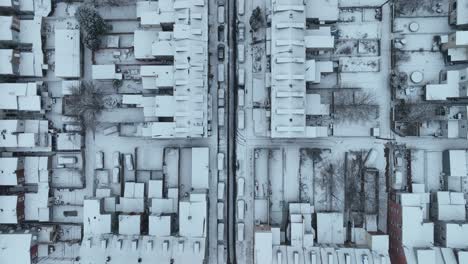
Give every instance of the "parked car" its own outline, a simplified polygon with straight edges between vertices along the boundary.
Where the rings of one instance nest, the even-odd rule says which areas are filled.
[[[238,14],[240,15],[244,15],[245,11],[245,0],[238,0],[237,8],[238,10]]]
[[[82,129],[81,125],[69,124],[65,124],[64,127],[64,131],[69,132],[81,132],[82,130]]]
[[[245,212],[246,207],[245,202],[244,200],[238,200],[237,203],[237,215],[238,220],[242,221],[244,220]]]
[[[238,40],[240,41],[244,41],[245,37],[245,24],[241,22],[239,23],[238,24],[238,29],[237,27],[238,31]]]
[[[241,44],[238,44],[238,52],[237,56],[238,58],[238,62],[243,63],[245,60],[245,45]]]
[[[120,153],[119,151],[115,151],[113,154],[113,163],[114,167],[120,167],[121,165],[121,158]]]
[[[219,44],[218,47],[218,60],[223,61],[224,61],[225,55],[225,48],[223,44]]]
[[[57,159],[59,165],[71,165],[77,163],[77,158],[73,156],[59,156]]]
[[[132,154],[125,154],[124,156],[126,169],[131,171],[135,169],[134,168],[133,158]]]
[[[95,162],[95,168],[98,169],[103,169],[104,167],[104,153],[102,151],[98,151],[97,153],[96,151]]]
[[[218,23],[220,24],[224,24],[225,22],[225,10],[224,6],[219,6],[218,9]]]
[[[239,178],[237,181],[237,196],[240,197],[244,196],[244,188],[245,182],[244,178]]]
[[[112,182],[115,183],[120,183],[120,168],[118,167],[114,167],[112,173]]]

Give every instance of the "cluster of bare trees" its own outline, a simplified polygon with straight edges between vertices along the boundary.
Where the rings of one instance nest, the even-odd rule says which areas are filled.
[[[437,114],[437,110],[440,106],[432,104],[426,102],[424,103],[402,103],[396,106],[395,111],[395,120],[401,122],[413,123],[416,122],[423,122],[433,120]]]
[[[335,96],[334,107],[334,117],[335,121],[340,122],[350,122],[365,121],[369,120],[373,118],[377,118],[379,113],[379,107],[375,100],[375,96],[369,92],[361,91],[344,91],[339,93]]]
[[[101,112],[104,108],[104,104],[103,93],[101,89],[97,87],[91,82],[82,82],[80,86],[72,87],[72,94],[65,98],[65,110],[66,114],[79,117],[83,127],[95,130],[97,123],[97,117]]]

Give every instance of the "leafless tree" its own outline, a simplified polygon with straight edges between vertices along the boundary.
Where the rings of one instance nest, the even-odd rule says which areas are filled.
[[[370,120],[372,117],[377,118],[378,116],[378,105],[376,102],[374,95],[368,92],[358,91],[360,92],[341,92],[335,97],[334,108],[334,117],[335,121],[339,122],[343,122],[348,121],[348,122],[365,121]]]
[[[409,123],[416,122],[423,122],[433,120],[436,115],[436,111],[439,106],[433,104],[427,103],[415,103],[411,104],[407,103],[403,103],[396,106],[395,116],[396,121]]]
[[[321,179],[317,183],[321,189],[326,191],[328,210],[332,211],[341,210],[343,206],[343,199],[342,199],[344,188],[344,162],[341,158],[340,160],[327,162],[323,167],[321,171]]]
[[[70,115],[77,116],[80,118],[83,127],[86,128],[95,129],[97,124],[97,117],[101,112],[104,107],[104,103],[102,90],[94,85],[92,82],[82,82],[80,86],[72,87],[72,95],[65,97],[65,112]]]

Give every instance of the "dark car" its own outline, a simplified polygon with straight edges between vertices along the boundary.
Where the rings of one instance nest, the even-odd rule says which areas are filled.
[[[225,48],[223,44],[219,44],[218,47],[218,60],[223,61],[225,57]]]

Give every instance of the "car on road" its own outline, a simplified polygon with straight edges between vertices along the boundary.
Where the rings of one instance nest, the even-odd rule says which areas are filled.
[[[245,37],[245,24],[243,22],[239,22],[241,23],[238,23],[237,31],[238,35],[238,40],[240,41],[244,41]]]
[[[124,156],[126,169],[131,171],[135,170],[134,169],[133,157],[132,154],[125,154]]]
[[[218,47],[218,60],[223,61],[224,61],[225,57],[225,48],[223,44],[219,44]]]
[[[95,168],[98,169],[103,169],[104,167],[104,153],[102,151],[98,151],[96,152],[95,161]]]

